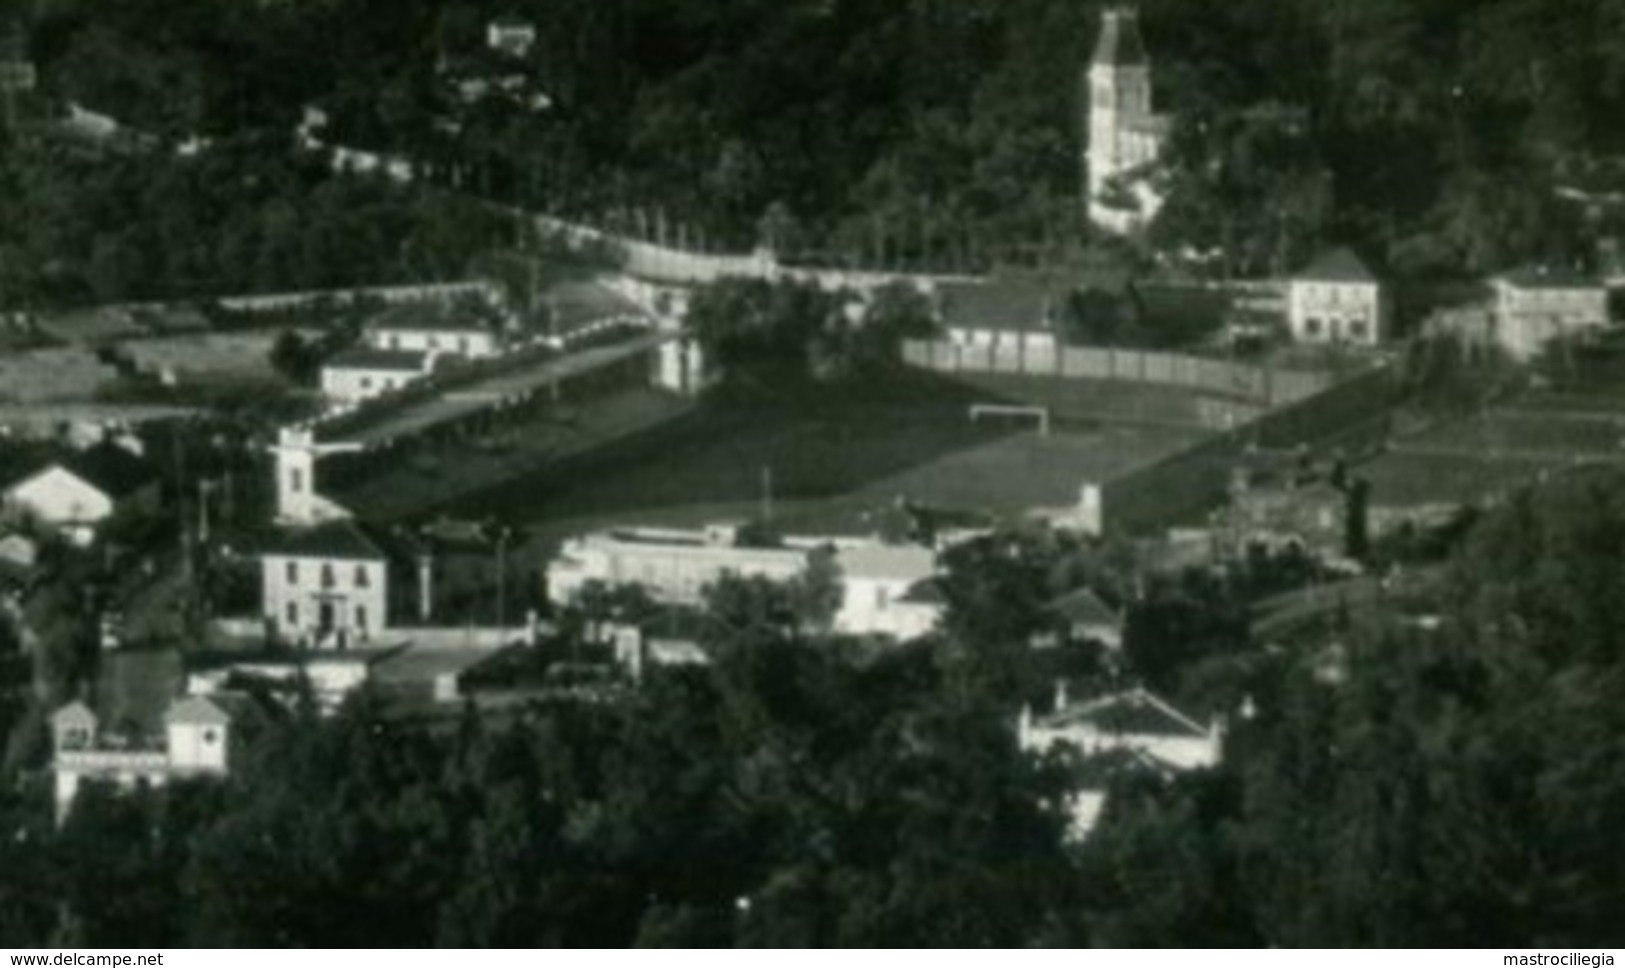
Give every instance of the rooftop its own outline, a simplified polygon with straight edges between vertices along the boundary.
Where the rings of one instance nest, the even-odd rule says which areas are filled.
[[[838,557],[839,567],[846,577],[875,580],[890,580],[914,583],[930,578],[935,572],[935,553],[929,549],[910,545],[890,545],[872,544],[841,550]]]
[[[489,333],[493,330],[480,315],[479,310],[464,303],[419,302],[402,304],[386,310],[368,322],[366,328],[370,331],[426,332],[443,333]]]
[[[426,372],[427,354],[422,352],[374,349],[370,347],[358,346],[341,351],[327,360],[323,367],[330,369],[378,370],[415,373]]]
[[[1101,732],[1118,735],[1178,738],[1206,738],[1210,731],[1141,687],[1130,691],[1068,706],[1045,717],[1042,725],[1049,728],[1064,728],[1090,724]]]
[[[11,479],[10,483],[19,483],[54,467],[60,467],[114,499],[126,497],[155,483],[158,478],[155,470],[147,461],[112,443],[102,443],[85,450],[34,464],[31,470]]]
[[[1563,266],[1529,265],[1509,270],[1497,276],[1497,280],[1521,289],[1592,289],[1601,287],[1602,283],[1594,278]]]
[[[1341,247],[1323,253],[1292,277],[1297,281],[1365,283],[1374,283],[1378,281],[1367,265],[1352,249]]]
[[[266,549],[267,554],[288,557],[359,561],[382,561],[387,557],[380,543],[354,520],[345,519],[325,523],[307,528],[284,530]]]
[[[1022,331],[1047,330],[1050,314],[1060,301],[1049,287],[1037,282],[1017,281],[997,281],[969,283],[944,283],[938,287],[942,325],[950,329],[984,329]]]
[[[1049,609],[1073,624],[1083,624],[1106,625],[1116,624],[1122,620],[1122,616],[1107,604],[1091,589],[1084,587],[1073,591],[1055,600],[1049,605]]]

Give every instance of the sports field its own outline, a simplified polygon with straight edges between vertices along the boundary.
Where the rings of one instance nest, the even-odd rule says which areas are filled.
[[[910,375],[863,400],[845,392],[773,407],[705,407],[638,440],[587,457],[556,473],[530,476],[453,503],[447,513],[494,515],[526,527],[544,542],[610,524],[687,526],[713,520],[749,518],[762,514],[770,500],[775,520],[792,530],[861,532],[867,513],[903,498],[940,507],[1013,515],[1035,508],[1074,505],[1082,482],[1110,480],[1203,439],[1200,431],[1062,421],[1048,438],[1037,433],[1031,420],[1000,418],[972,423],[967,410],[972,403],[994,402],[987,393],[926,376]]]

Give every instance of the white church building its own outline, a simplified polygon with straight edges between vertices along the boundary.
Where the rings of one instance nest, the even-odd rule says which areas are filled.
[[[1149,170],[1159,158],[1170,129],[1169,117],[1153,113],[1151,65],[1139,28],[1137,12],[1130,7],[1104,9],[1099,35],[1087,76],[1087,126],[1089,140],[1084,160],[1089,217],[1094,224],[1121,235],[1143,229],[1155,216],[1163,200],[1148,178]]]

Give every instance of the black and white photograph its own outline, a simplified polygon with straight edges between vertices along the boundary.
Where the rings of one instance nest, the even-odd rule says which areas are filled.
[[[0,0],[0,950],[53,952],[10,964],[189,966],[188,949],[901,948],[1455,949],[1447,964],[1605,967],[1625,944],[1625,0]]]

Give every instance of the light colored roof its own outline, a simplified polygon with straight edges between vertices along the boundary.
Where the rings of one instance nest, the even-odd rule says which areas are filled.
[[[1361,283],[1376,283],[1378,279],[1363,260],[1352,250],[1346,247],[1341,247],[1323,253],[1308,265],[1293,276],[1295,281]]]
[[[493,331],[479,318],[478,314],[463,306],[426,302],[398,305],[382,313],[367,323],[366,329],[375,332],[382,331],[452,333],[477,333],[488,334]]]
[[[1143,688],[1136,688],[1130,691],[1088,701],[1059,710],[1046,717],[1044,725],[1051,727],[1091,724],[1104,733],[1121,735],[1202,738],[1209,735],[1209,730]]]
[[[1109,606],[1091,589],[1085,587],[1073,591],[1052,602],[1048,608],[1075,624],[1116,625],[1122,620],[1121,615]]]
[[[843,549],[838,556],[838,564],[846,577],[876,580],[890,580],[913,583],[929,578],[935,573],[935,553],[929,549],[907,545],[894,546],[875,544]]]
[[[230,724],[230,718],[226,712],[208,698],[194,696],[180,699],[171,705],[165,717],[167,724],[224,726]]]
[[[80,726],[94,728],[97,724],[97,718],[88,705],[82,701],[77,700],[61,707],[52,714],[51,719],[53,726],[58,727]]]

